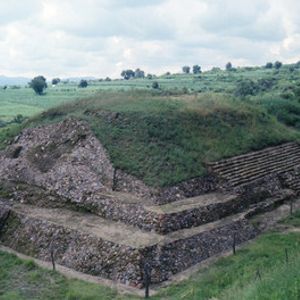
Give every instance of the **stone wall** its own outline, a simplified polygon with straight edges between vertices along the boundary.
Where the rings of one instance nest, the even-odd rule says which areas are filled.
[[[222,223],[217,222],[214,226],[187,234],[185,232],[167,237],[161,243],[138,248],[132,248],[128,246],[114,243],[89,234],[70,229],[53,223],[33,218],[12,210],[9,216],[5,221],[5,225],[0,232],[0,243],[15,250],[42,260],[50,261],[51,249],[55,249],[55,262],[81,272],[106,278],[137,287],[143,287],[143,267],[146,260],[152,267],[152,283],[158,283],[170,278],[170,276],[206,259],[211,256],[232,248],[233,234],[236,234],[236,243],[238,244],[253,238],[259,233],[247,220],[242,218]],[[3,206],[0,206],[0,216],[3,211]]]
[[[141,283],[141,277],[140,264],[141,256],[139,250],[98,238],[92,235],[86,234],[44,221],[31,218],[11,210],[10,215],[0,233],[0,242],[4,245],[25,254],[42,260],[51,261],[50,255],[52,247],[55,251],[55,262],[78,271],[97,276],[99,276],[133,286],[139,286]],[[4,208],[0,208],[1,213]]]
[[[201,232],[193,236],[176,240],[161,246],[158,245],[153,251],[153,266],[152,279],[154,284],[168,279],[172,275],[184,270],[212,256],[223,252],[232,248],[233,242],[233,235],[236,235],[236,245],[254,238],[259,234],[258,230],[245,219],[241,219],[208,231]]]

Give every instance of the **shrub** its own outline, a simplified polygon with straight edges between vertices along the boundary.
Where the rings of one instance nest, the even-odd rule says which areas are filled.
[[[79,84],[78,87],[82,88],[86,88],[88,85],[88,84],[87,80],[82,79]]]
[[[145,78],[145,72],[141,70],[138,68],[137,68],[134,73],[134,77],[137,78]]]
[[[230,62],[228,62],[225,67],[226,67],[226,70],[229,71],[233,69],[232,63]]]
[[[58,85],[56,84],[60,83],[61,79],[60,81],[60,78],[53,78],[52,81],[52,85]]]
[[[47,87],[46,79],[45,77],[40,75],[32,79],[30,83],[29,84],[30,87],[34,90],[37,95],[42,95],[44,91]]]
[[[183,66],[182,69],[183,73],[188,74],[190,73],[190,67],[188,66]]]
[[[128,80],[132,78],[134,78],[135,74],[135,72],[133,70],[129,69],[128,70],[124,70],[121,72],[121,76],[126,80]]]
[[[201,72],[201,67],[198,65],[194,65],[193,68],[193,73],[196,74],[200,74]]]
[[[264,91],[270,90],[273,87],[274,83],[274,79],[259,79],[257,82],[257,83],[259,90]]]
[[[25,120],[25,118],[22,114],[18,114],[13,120],[13,122],[20,124]]]
[[[268,69],[272,69],[273,67],[273,63],[272,62],[268,62],[267,64],[266,62],[265,68]]]
[[[277,69],[277,70],[281,68],[282,66],[282,62],[278,61],[277,60],[274,64],[275,69]]]
[[[156,81],[155,80],[152,84],[152,88],[155,89],[159,89],[160,87],[158,82]]]
[[[246,80],[241,80],[238,84],[235,91],[235,95],[237,96],[244,97],[248,95],[255,95],[259,92],[259,88],[258,84],[254,82],[255,81],[248,79],[244,79]]]

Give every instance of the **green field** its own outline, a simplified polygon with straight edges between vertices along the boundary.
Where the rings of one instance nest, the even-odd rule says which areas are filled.
[[[160,290],[158,294],[150,299],[179,300],[183,299],[192,300],[212,299],[225,300],[298,300],[300,296],[300,233],[287,233],[273,232],[261,236],[253,242],[237,251],[236,255],[222,258],[212,265],[202,269],[185,281],[179,284],[175,284]],[[24,261],[11,254],[0,252],[0,300],[7,300],[64,300],[108,300],[112,299],[119,300],[141,299],[135,296],[123,296],[116,291],[106,287],[73,279],[68,279],[56,272],[48,271],[37,266],[31,261]],[[298,212],[291,218],[287,219],[284,223],[299,228],[300,213]],[[288,254],[288,263],[285,254],[286,249]]]

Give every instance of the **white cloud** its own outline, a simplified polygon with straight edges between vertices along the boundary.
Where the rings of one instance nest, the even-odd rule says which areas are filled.
[[[156,0],[152,1],[144,0],[39,0],[9,1],[0,1],[0,54],[3,59],[0,62],[0,73],[11,75],[19,75],[32,76],[36,74],[44,74],[48,76],[72,76],[91,75],[99,77],[111,76],[118,77],[122,69],[140,67],[151,73],[162,73],[166,71],[179,71],[183,64],[201,64],[204,69],[213,66],[223,66],[229,60],[236,64],[260,64],[278,59],[288,62],[300,60],[300,23],[298,15],[300,8],[300,2],[293,0],[213,0]]]

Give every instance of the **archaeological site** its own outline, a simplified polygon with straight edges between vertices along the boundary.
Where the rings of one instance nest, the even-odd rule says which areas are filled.
[[[151,267],[151,284],[158,284],[171,279],[173,275],[181,272],[211,257],[232,249],[233,243],[241,244],[254,238],[262,232],[267,225],[263,215],[293,202],[300,190],[300,145],[296,142],[286,143],[207,164],[207,171],[204,176],[184,181],[175,186],[160,188],[149,187],[139,179],[121,170],[114,167],[106,150],[90,129],[87,123],[70,118],[59,123],[24,129],[4,151],[0,152],[0,243],[16,251],[41,260],[50,261],[52,251],[55,255],[56,263],[81,272],[107,279],[136,288],[142,288],[144,280],[144,268],[146,264]]]

